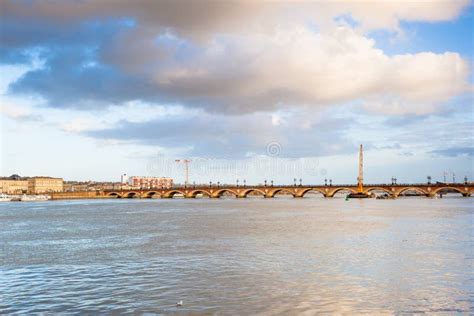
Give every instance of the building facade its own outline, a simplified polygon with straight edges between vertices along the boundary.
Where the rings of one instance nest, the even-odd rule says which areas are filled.
[[[136,176],[132,176],[128,178],[128,184],[132,187],[139,189],[166,188],[164,189],[171,188],[173,185],[173,179],[168,177],[148,177]]]
[[[28,180],[24,179],[23,179],[22,179],[0,178],[0,193],[9,194],[22,194],[27,193],[28,189]]]
[[[33,194],[47,193],[56,192],[62,192],[64,188],[63,185],[63,178],[41,177],[33,177],[28,179],[28,193]]]

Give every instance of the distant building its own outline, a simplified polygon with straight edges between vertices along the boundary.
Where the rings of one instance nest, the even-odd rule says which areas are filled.
[[[127,184],[124,184],[116,182],[109,182],[105,183],[98,183],[95,187],[101,190],[119,190],[128,186]]]
[[[58,192],[63,192],[63,178],[41,177],[33,177],[28,179],[28,193],[33,194],[43,193]]]
[[[152,177],[136,176],[132,176],[128,178],[128,183],[130,186],[142,189],[163,188],[171,188],[173,185],[173,179],[168,177]]]
[[[92,188],[92,182],[69,181],[64,181],[63,184],[63,191],[66,192],[86,191],[93,191],[96,190]]]
[[[13,175],[9,177],[1,177],[0,180],[0,193],[11,194],[22,194],[27,192],[28,190],[28,182],[27,178],[23,178],[17,175]]]
[[[89,181],[85,182],[73,181],[65,181],[64,184],[64,192],[78,192],[91,191],[114,190],[119,190],[123,188],[125,189],[128,188],[128,184],[123,184],[119,182],[97,182]]]
[[[126,184],[127,182],[127,175],[126,174],[122,174],[121,177],[121,182],[122,184]]]

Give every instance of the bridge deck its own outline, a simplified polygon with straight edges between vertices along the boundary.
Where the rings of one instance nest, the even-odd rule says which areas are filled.
[[[170,188],[139,189],[129,190],[110,190],[96,191],[74,192],[60,192],[51,194],[52,199],[117,198],[171,198],[175,196],[182,196],[186,198],[194,198],[198,195],[202,194],[211,198],[218,198],[225,194],[229,194],[239,198],[244,198],[251,194],[261,195],[267,198],[272,198],[278,194],[286,194],[295,197],[304,197],[307,193],[312,192],[318,193],[329,198],[340,192],[356,193],[358,188],[353,184],[345,185],[303,185],[245,186],[228,185],[212,186],[178,186]],[[423,196],[432,197],[445,192],[456,192],[466,196],[471,196],[474,192],[474,183],[444,184],[380,184],[364,185],[363,192],[369,194],[378,191],[382,192],[393,197],[397,197],[403,194],[407,191],[414,191]]]

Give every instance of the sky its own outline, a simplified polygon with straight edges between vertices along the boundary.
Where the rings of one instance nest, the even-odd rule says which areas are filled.
[[[421,183],[431,176],[434,181],[474,179],[474,75],[474,3],[466,0],[404,1],[318,1],[314,2],[210,1],[95,0],[69,1],[0,0],[0,176],[18,175],[25,176],[46,175],[81,181],[119,181],[121,175],[170,176],[177,182],[184,182],[184,165],[175,159],[190,159],[190,182],[261,183],[265,180],[288,185],[301,178],[304,183],[323,183],[325,178],[337,183],[356,183],[359,143],[364,145],[364,183],[390,183],[392,176],[400,183]]]

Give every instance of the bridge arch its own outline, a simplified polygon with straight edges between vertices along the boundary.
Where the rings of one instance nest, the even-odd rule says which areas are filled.
[[[326,196],[326,192],[324,192],[324,190],[316,188],[310,188],[303,190],[301,193],[301,197],[303,197],[307,194],[311,192],[313,192],[321,194],[325,197]]]
[[[223,196],[225,192],[226,193],[229,193],[235,197],[239,197],[239,193],[233,190],[229,189],[222,189],[214,193],[214,196],[219,197],[219,198]]]
[[[161,194],[157,191],[150,191],[143,194],[144,199],[145,198],[153,198],[155,196],[159,196],[161,199]]]
[[[269,192],[267,195],[269,197],[274,197],[279,193],[285,192],[290,194],[293,197],[295,197],[295,192],[290,191],[289,189],[284,188],[280,188]]]
[[[354,189],[353,189],[346,187],[339,187],[341,188],[336,188],[335,190],[328,192],[326,196],[329,197],[334,197],[335,194],[342,191],[347,191],[352,193],[356,193],[358,192]]]
[[[164,198],[173,198],[176,194],[180,194],[184,197],[186,196],[185,192],[178,190],[170,190],[172,191],[165,192],[165,194],[161,196]]]
[[[208,191],[204,190],[203,190],[197,189],[199,190],[195,190],[190,193],[189,194],[190,197],[195,198],[196,198],[197,195],[200,194],[204,195],[210,198],[211,196],[211,195]]]
[[[415,191],[426,196],[429,194],[429,193],[418,187],[404,187],[396,192],[395,194],[397,197],[401,195],[403,193],[407,191]]]
[[[238,193],[230,189],[222,189],[215,192],[215,194],[216,197],[222,197],[224,193],[229,193],[235,197],[238,197],[239,196]]]
[[[431,191],[431,195],[435,195],[439,192],[443,190],[452,190],[457,192],[463,195],[472,193],[468,191],[463,191],[463,190],[457,187],[445,186],[447,187],[443,187],[437,188]]]
[[[122,194],[122,197],[127,198],[138,198],[140,197],[140,193],[138,192],[126,192]]]
[[[391,191],[387,188],[379,187],[370,187],[365,190],[365,194],[366,192],[367,194],[373,191],[382,191],[390,195],[392,195],[395,193]]]
[[[109,197],[122,198],[122,195],[117,192],[109,192],[111,193],[107,193],[106,196]]]
[[[251,192],[255,192],[258,193],[264,197],[266,197],[266,193],[263,191],[259,189],[253,188],[252,189],[248,189],[246,190],[242,193],[242,197],[247,197]]]

